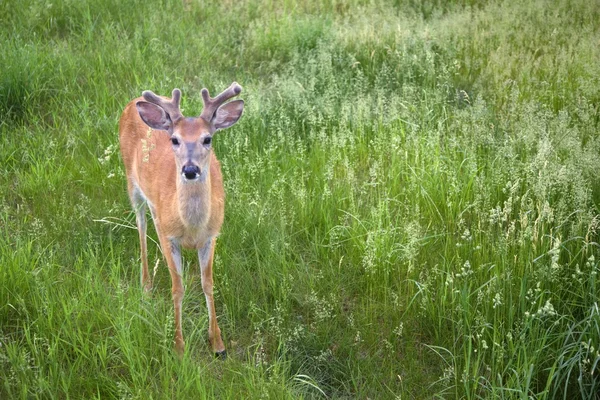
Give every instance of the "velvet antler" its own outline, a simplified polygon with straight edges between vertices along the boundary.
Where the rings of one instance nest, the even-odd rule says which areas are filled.
[[[162,98],[158,96],[151,91],[145,91],[141,94],[146,101],[157,105],[164,109],[167,113],[172,121],[176,120],[183,117],[179,107],[180,105],[181,91],[177,88],[172,91],[172,99],[169,101]]]
[[[233,82],[227,89],[218,95],[214,98],[209,97],[209,91],[204,87],[201,92],[203,100],[204,105],[203,110],[200,116],[202,118],[208,122],[211,122],[216,111],[220,106],[228,100],[236,96],[242,92],[242,88],[237,82]]]

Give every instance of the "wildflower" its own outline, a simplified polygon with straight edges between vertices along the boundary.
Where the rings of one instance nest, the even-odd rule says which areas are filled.
[[[493,307],[494,309],[498,306],[502,305],[502,301],[500,293],[496,293],[493,299]]]
[[[552,316],[557,315],[557,314],[554,308],[549,299],[548,299],[543,307],[540,308],[536,313],[536,315],[540,317],[547,316]]]
[[[399,337],[401,337],[403,332],[403,322],[399,322],[401,323],[392,331]]]

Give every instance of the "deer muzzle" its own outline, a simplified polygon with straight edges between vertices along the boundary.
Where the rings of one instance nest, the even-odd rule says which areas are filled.
[[[182,174],[186,180],[194,180],[200,177],[200,168],[196,165],[191,164],[187,164],[183,166],[182,170]]]

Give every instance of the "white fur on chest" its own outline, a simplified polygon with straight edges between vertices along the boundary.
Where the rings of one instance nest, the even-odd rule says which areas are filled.
[[[195,191],[190,193],[190,191],[182,190],[179,197],[179,214],[187,230],[193,231],[197,230],[201,230],[205,228],[209,219],[211,208],[210,198],[204,193]]]
[[[207,226],[209,222],[211,210],[210,198],[204,192],[196,190],[194,191],[180,190],[179,212],[184,228],[182,235],[179,239],[184,247],[189,247],[196,248],[203,245],[209,236],[207,230]]]

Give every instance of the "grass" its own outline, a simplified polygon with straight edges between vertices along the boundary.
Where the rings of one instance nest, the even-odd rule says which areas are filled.
[[[599,235],[600,171],[600,7],[589,1],[448,1],[223,2],[123,1],[0,1],[0,161],[0,398],[523,398],[597,398],[600,386]],[[144,298],[139,287],[139,246],[118,150],[117,121],[126,103],[147,89],[163,94],[182,88],[184,114],[196,115],[201,109],[200,89],[221,90],[234,81],[241,83],[247,108],[239,124],[215,138],[215,150],[222,164],[227,198],[225,223],[217,246],[215,270],[217,312],[230,358],[224,363],[213,359],[206,336],[208,323],[195,254],[185,253],[184,331],[188,353],[180,361],[172,351],[173,319],[169,276],[157,246],[150,241],[150,263],[156,266],[153,298]]]

